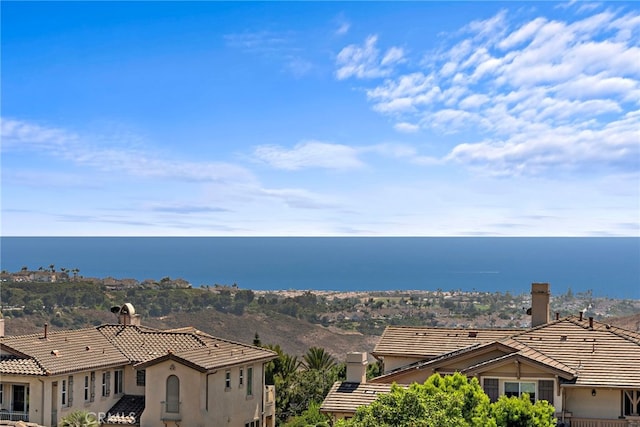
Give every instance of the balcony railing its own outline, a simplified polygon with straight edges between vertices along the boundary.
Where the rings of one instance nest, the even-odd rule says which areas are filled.
[[[625,419],[618,419],[614,420],[610,419],[598,419],[576,418],[571,418],[570,425],[572,427],[629,427],[629,422]]]
[[[182,419],[180,410],[181,402],[169,402],[161,401],[161,420],[175,421],[179,421]]]
[[[23,421],[28,422],[29,420],[29,416],[28,412],[9,411],[5,410],[0,410],[0,420],[7,421]]]

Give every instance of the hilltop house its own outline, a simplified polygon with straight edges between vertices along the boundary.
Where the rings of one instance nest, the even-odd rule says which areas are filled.
[[[559,425],[575,427],[640,427],[640,333],[618,328],[581,315],[549,320],[549,284],[536,282],[532,286],[532,328],[525,330],[422,328],[410,327],[387,327],[372,354],[385,365],[383,374],[367,383],[361,365],[366,367],[366,356],[348,355],[347,369],[351,371],[346,382],[334,384],[320,409],[334,418],[352,417],[358,406],[369,404],[377,394],[388,391],[392,383],[403,385],[424,381],[434,373],[447,374],[458,372],[477,379],[492,402],[502,395],[517,396],[527,392],[532,400],[545,399],[554,406]]]
[[[275,427],[275,389],[264,382],[264,364],[278,356],[273,351],[217,338],[192,328],[173,330],[158,330],[142,326],[132,304],[125,304],[117,311],[119,323],[84,329],[49,332],[46,324],[42,334],[0,337],[0,419],[29,421],[48,426],[56,426],[62,417],[77,409],[95,413],[102,425],[171,426],[195,426]]]

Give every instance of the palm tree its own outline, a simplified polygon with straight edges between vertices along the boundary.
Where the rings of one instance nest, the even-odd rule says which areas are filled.
[[[83,410],[76,410],[63,417],[58,425],[61,427],[99,427],[99,423],[95,415]]]
[[[74,268],[72,271],[74,279],[74,281],[77,280],[77,277],[80,270],[78,268]]]
[[[49,266],[49,270],[50,269],[52,273],[55,272],[55,266],[54,264],[50,264]]]
[[[312,347],[303,355],[304,365],[307,370],[316,370],[320,371],[327,370],[331,368],[336,365],[335,359],[323,348],[316,347]]]
[[[285,381],[297,371],[301,365],[301,362],[297,356],[292,356],[284,352],[279,345],[272,345],[270,344],[263,347],[275,351],[279,357],[267,363],[265,370],[265,380],[266,384],[275,384],[275,378],[276,376]]]

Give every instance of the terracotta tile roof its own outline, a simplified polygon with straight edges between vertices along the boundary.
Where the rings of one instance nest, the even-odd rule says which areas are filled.
[[[49,331],[46,340],[42,334],[36,334],[17,336],[6,336],[0,339],[0,348],[5,352],[31,361],[32,362],[21,362],[32,367],[36,365],[41,368],[42,373],[26,370],[23,374],[42,375],[52,375],[126,364],[130,361],[116,348],[95,328],[59,331]],[[15,368],[17,361],[7,361],[7,363],[0,363],[0,373],[10,373],[7,369]]]
[[[19,375],[44,375],[45,371],[34,359],[14,356],[6,355],[0,356],[0,375],[4,374],[8,375],[12,374]]]
[[[518,332],[510,331],[510,336],[502,336],[494,341],[515,351],[506,351],[504,355],[477,363],[464,369],[465,373],[481,372],[485,368],[514,358],[543,366],[555,371],[566,380],[565,386],[629,388],[640,388],[640,333],[614,327],[594,320],[591,327],[588,319],[581,320],[575,315],[530,329]],[[472,338],[479,341],[484,337],[490,337],[497,330],[489,330],[484,334],[485,330],[478,330],[477,333],[467,334],[471,331],[457,330],[457,337],[450,329],[428,328],[405,328],[389,327],[381,339],[387,341],[383,346],[377,345],[373,354],[386,355],[415,356],[424,347],[423,360],[402,367],[372,380],[376,382],[389,381],[413,369],[420,369],[438,365],[450,358],[469,353],[475,353],[492,344],[468,344]],[[394,352],[390,349],[391,338],[400,342],[399,349]],[[434,355],[434,349],[450,349],[456,345],[460,347]],[[402,345],[402,338],[408,342]]]
[[[140,417],[145,408],[145,396],[127,395],[123,395],[112,408],[107,411],[106,424],[116,424],[135,425],[140,423]]]
[[[131,325],[102,325],[97,328],[101,333],[133,363],[143,362],[171,352],[175,353],[196,348],[205,347],[206,345],[197,335],[192,333],[170,332],[158,330]]]
[[[461,356],[463,357],[468,354],[473,353],[480,352],[486,349],[492,349],[498,347],[502,348],[505,354],[511,354],[517,352],[517,349],[503,345],[495,341],[483,344],[478,343],[446,353],[442,354],[435,358],[430,359],[426,359],[403,366],[393,369],[382,375],[369,380],[374,383],[391,383],[397,378],[401,377],[408,372],[428,368],[434,369],[451,360]]]
[[[228,366],[256,361],[265,361],[273,359],[278,356],[275,352],[263,348],[234,342],[213,337],[198,331],[195,335],[202,340],[205,346],[189,349],[177,352],[166,353],[161,356],[143,363],[136,365],[136,367],[144,367],[170,359],[174,360],[204,372]]]
[[[535,350],[576,371],[578,375],[574,386],[594,386],[620,388],[640,388],[640,334],[595,321],[590,329],[588,318],[581,321],[575,316],[571,316],[513,336],[512,339],[525,346]]]
[[[373,351],[373,356],[396,356],[434,358],[446,353],[480,343],[481,344],[502,339],[520,331],[512,329],[478,329],[407,327],[387,327]]]
[[[268,360],[278,357],[276,353],[262,348],[217,338],[191,328],[172,331],[164,331],[132,325],[103,325],[95,328],[49,332],[46,339],[40,334],[4,337],[0,339],[0,345],[4,354],[0,360],[0,374],[33,375],[53,375],[130,364],[138,364],[151,361],[155,363],[164,357],[170,356],[197,369],[204,371],[230,365],[261,360]]]
[[[355,383],[343,382],[335,382],[322,403],[320,410],[321,412],[336,413],[355,413],[358,407],[370,404],[382,393],[389,393],[391,389],[392,384]]]

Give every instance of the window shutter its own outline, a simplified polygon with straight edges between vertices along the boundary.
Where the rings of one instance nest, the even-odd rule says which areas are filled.
[[[92,371],[90,374],[90,402],[93,402],[95,399],[95,372]]]
[[[554,402],[554,380],[540,380],[538,384],[539,395],[539,399],[548,401],[552,406]]]
[[[108,372],[106,372],[106,396],[109,396],[110,394],[110,380],[111,374],[110,376],[110,371]]]
[[[492,378],[485,378],[483,382],[483,387],[484,391],[489,397],[491,402],[496,402],[499,397],[499,380]]]
[[[69,376],[68,381],[69,386],[68,389],[68,405],[71,406],[72,406],[73,402],[73,377],[71,376]]]

